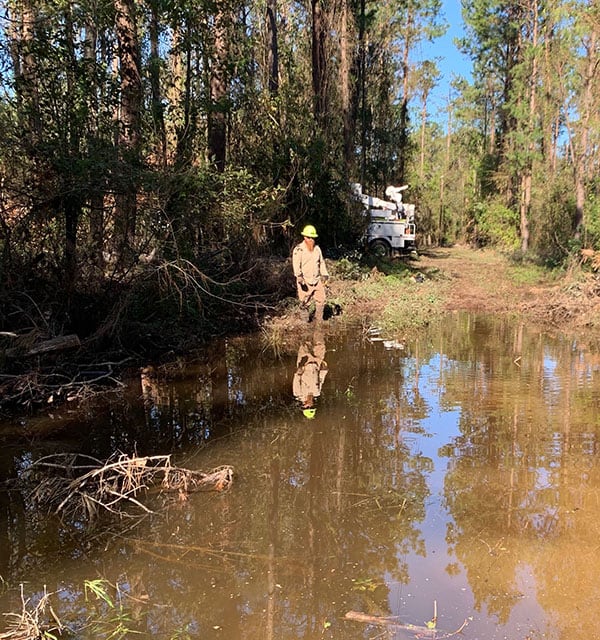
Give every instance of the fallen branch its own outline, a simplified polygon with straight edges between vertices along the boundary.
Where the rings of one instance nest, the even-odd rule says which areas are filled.
[[[468,624],[471,618],[465,619],[463,623],[456,631],[450,632],[443,631],[434,627],[422,626],[404,623],[400,620],[399,616],[374,616],[355,611],[350,611],[345,614],[345,619],[381,626],[392,627],[410,632],[417,638],[427,638],[431,640],[442,640],[459,634]]]
[[[25,355],[31,356],[46,353],[65,350],[68,349],[79,348],[81,344],[79,337],[73,334],[61,336],[46,340],[30,348]]]
[[[47,373],[37,370],[33,370],[26,373],[4,374],[0,375],[0,408],[14,406],[28,407],[32,405],[51,404],[59,404],[64,401],[85,400],[102,391],[125,386],[116,378],[111,366],[108,362],[106,371],[85,369],[74,371],[64,370],[58,367]]]
[[[139,457],[117,454],[104,463],[92,457],[73,454],[57,454],[42,458],[32,464],[25,477],[34,484],[29,496],[37,506],[61,515],[94,519],[102,510],[122,516],[129,515],[127,509],[132,506],[145,513],[152,512],[141,500],[139,495],[151,487],[158,486],[161,492],[176,492],[180,499],[185,499],[189,493],[199,491],[226,491],[233,481],[233,467],[221,466],[207,473],[172,466],[170,455]]]

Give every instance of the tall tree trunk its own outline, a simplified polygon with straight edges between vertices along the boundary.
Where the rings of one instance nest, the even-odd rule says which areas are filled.
[[[536,127],[536,120],[538,68],[538,55],[537,51],[538,41],[538,0],[531,0],[529,13],[532,21],[531,44],[532,51],[531,72],[528,79],[529,87],[529,116],[526,124],[527,128],[528,145],[526,162],[522,177],[520,212],[521,249],[523,253],[528,252],[530,235],[529,222],[529,213],[531,208],[532,186],[533,155],[535,151],[535,144],[534,135]]]
[[[360,0],[359,29],[358,39],[359,51],[359,58],[358,62],[359,70],[358,79],[359,91],[358,102],[360,105],[360,145],[361,149],[360,168],[360,182],[364,185],[366,174],[366,162],[367,130],[366,81],[366,0]]]
[[[140,54],[137,31],[135,0],[115,0],[115,22],[118,45],[120,86],[121,92],[119,120],[118,151],[123,173],[115,198],[115,242],[120,260],[132,246],[135,237],[137,210],[137,179],[136,174],[140,164],[140,124],[142,93],[142,87],[140,69]]]
[[[327,64],[326,53],[327,21],[325,12],[323,11],[322,0],[311,0],[312,30],[312,76],[314,107],[314,116],[317,121],[323,123],[327,115],[327,109],[328,105],[327,96]]]
[[[352,110],[351,98],[352,94],[350,66],[350,50],[349,15],[348,0],[340,0],[341,4],[340,11],[340,64],[339,68],[340,82],[340,92],[342,111],[344,147],[343,145],[344,159],[344,163],[346,167],[351,168],[354,163],[354,156]]]
[[[600,58],[597,43],[598,38],[597,25],[594,26],[584,44],[584,49],[586,53],[585,62],[585,70],[582,78],[583,84],[579,110],[580,116],[579,144],[573,158],[574,164],[576,200],[576,210],[574,222],[575,238],[579,240],[585,219],[586,182],[588,178],[589,166],[589,142],[593,100],[593,89],[597,85],[596,76],[600,66]]]
[[[278,40],[277,15],[277,0],[267,0],[266,15],[267,47],[266,53],[268,80],[268,88],[269,92],[272,96],[276,96],[279,91],[279,63]]]
[[[33,4],[28,0],[21,3],[11,3],[10,20],[8,32],[11,41],[9,45],[15,80],[15,89],[18,108],[18,116],[21,122],[24,134],[24,141],[32,155],[42,133],[39,109],[39,81],[36,61],[33,51],[35,36],[36,15]]]
[[[104,242],[104,198],[103,179],[101,178],[90,185],[89,208],[89,236],[91,263],[99,274],[103,264],[102,253]],[[84,36],[84,59],[89,69],[96,68],[96,49],[98,42],[98,35],[95,21],[91,15],[86,22]],[[99,114],[99,90],[95,85],[89,93],[90,109],[89,130],[93,136],[98,136],[97,125]]]
[[[224,171],[226,164],[226,143],[227,139],[226,116],[227,83],[226,72],[226,65],[229,44],[228,40],[227,25],[231,17],[228,13],[221,11],[215,16],[214,42],[210,78],[210,106],[208,116],[208,157],[218,171]]]
[[[70,290],[77,278],[77,232],[82,209],[79,189],[69,175],[68,183],[63,185],[62,208],[65,221],[65,266],[67,290]],[[70,4],[66,4],[64,12],[64,39],[68,54],[68,63],[65,73],[67,88],[67,95],[72,96],[75,92],[74,87],[75,83],[74,72],[77,64],[75,50],[73,21]],[[68,146],[68,156],[75,162],[79,157],[81,132],[75,118],[70,118],[65,132]]]
[[[408,18],[408,23],[406,27],[407,36],[404,39],[404,47],[402,53],[401,70],[402,68],[402,89],[403,93],[400,108],[398,163],[398,178],[403,183],[406,170],[408,140],[409,136],[408,126],[409,126],[408,106],[409,102],[409,56],[411,43],[409,34],[413,31],[413,17],[409,9]]]
[[[425,87],[422,94],[421,113],[420,142],[419,178],[421,183],[423,185],[425,169],[425,137],[427,121],[427,104],[429,92]]]
[[[154,133],[157,139],[157,152],[159,164],[165,168],[167,164],[167,147],[165,126],[161,91],[160,84],[160,60],[159,45],[160,33],[158,7],[156,1],[151,1],[150,6],[149,36],[150,46],[149,71],[152,105],[151,110],[154,127]]]

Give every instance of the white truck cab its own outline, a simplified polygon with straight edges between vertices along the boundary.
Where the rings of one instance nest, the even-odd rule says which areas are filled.
[[[362,193],[362,185],[354,182],[351,186],[353,194],[363,205],[365,214],[369,219],[364,239],[367,249],[374,254],[383,257],[390,257],[409,254],[415,250],[415,205],[402,203],[402,192],[408,188],[407,184],[401,187],[387,186],[385,193],[388,200],[384,200]]]

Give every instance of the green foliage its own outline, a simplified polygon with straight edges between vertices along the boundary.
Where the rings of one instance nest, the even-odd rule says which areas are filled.
[[[354,260],[344,257],[332,263],[332,267],[330,270],[333,276],[339,279],[346,280],[361,280],[368,274],[368,270],[363,267],[358,260]]]
[[[109,582],[103,579],[84,580],[84,591],[86,602],[88,599],[88,594],[92,596],[98,601],[106,605],[106,609],[100,612],[95,619],[92,620],[91,626],[96,637],[106,640],[120,640],[128,637],[132,634],[140,634],[142,633],[131,628],[135,623],[131,614],[123,605],[121,601],[115,603],[107,591],[112,587]],[[117,595],[120,595],[118,588],[117,589]]]
[[[84,591],[86,602],[89,594],[90,595],[94,596],[96,600],[99,600],[104,602],[112,609],[115,605],[108,593],[109,584],[105,579],[86,580],[84,582]]]
[[[517,286],[530,285],[541,283],[548,278],[548,270],[545,268],[530,261],[524,261],[520,264],[516,264],[511,267],[509,271],[509,277]]]
[[[586,214],[584,222],[584,236],[586,245],[596,250],[600,250],[600,194],[592,193],[586,203]]]
[[[519,222],[519,214],[496,201],[477,203],[472,211],[472,217],[470,225],[470,232],[471,240],[479,246],[491,246],[511,251],[515,250],[519,247],[520,241],[518,228]]]
[[[561,265],[570,254],[579,250],[578,242],[573,236],[573,221],[575,209],[575,200],[573,192],[569,185],[571,177],[564,172],[557,175],[551,184],[540,185],[534,192],[531,220],[532,226],[532,236],[531,251],[540,258],[542,262],[550,266]]]

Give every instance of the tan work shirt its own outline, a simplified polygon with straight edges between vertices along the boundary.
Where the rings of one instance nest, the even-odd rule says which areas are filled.
[[[295,278],[303,277],[306,283],[312,286],[320,281],[321,276],[329,277],[329,274],[321,250],[316,244],[311,252],[303,241],[294,248],[292,256],[293,270]]]

